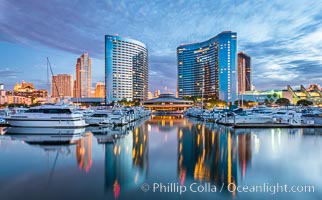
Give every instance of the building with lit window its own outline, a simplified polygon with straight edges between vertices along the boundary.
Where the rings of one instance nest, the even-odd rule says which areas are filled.
[[[238,64],[237,68],[238,76],[238,93],[241,94],[245,93],[245,91],[251,91],[251,57],[246,54],[242,52],[239,52],[238,55]]]
[[[152,111],[155,114],[182,114],[184,110],[185,110],[193,106],[193,101],[187,100],[180,98],[176,98],[174,94],[161,94],[156,98],[150,99],[142,102],[143,107],[148,109]]]
[[[48,90],[38,89],[35,88],[33,83],[30,83],[23,81],[20,83],[16,83],[14,87],[13,91],[6,91],[6,96],[17,96],[21,97],[30,98],[32,103],[35,103],[42,102],[48,98]],[[26,101],[24,100],[19,100],[19,102]],[[13,102],[11,103],[16,103],[18,101],[12,101]],[[9,101],[8,102],[10,105],[11,101]]]
[[[52,76],[52,97],[72,97],[73,95],[73,79],[72,75],[68,74],[59,74]]]
[[[95,97],[98,98],[104,98],[105,96],[105,84],[101,82],[97,82],[95,88]]]
[[[197,43],[180,45],[177,49],[178,73],[178,82],[177,89],[179,97],[190,96],[195,96],[209,98],[218,98],[227,102],[234,102],[237,98],[237,33],[229,31],[225,31],[206,41]]]
[[[148,51],[145,44],[135,40],[118,36],[106,35],[105,38],[105,72],[106,94],[106,101],[110,102],[111,101],[126,99],[131,101],[136,100],[140,101],[143,100],[147,100],[148,96]]]
[[[76,71],[75,90],[75,97],[78,98],[91,97],[91,83],[92,85],[91,76],[91,59],[88,54],[89,53],[83,53],[77,60],[76,67]]]
[[[86,133],[81,139],[77,140],[76,147],[76,156],[77,162],[79,169],[83,170],[87,173],[89,172],[92,166],[92,139],[93,141],[92,134],[90,133]]]
[[[161,93],[162,92],[158,89],[154,91],[154,97],[159,97],[159,96]]]

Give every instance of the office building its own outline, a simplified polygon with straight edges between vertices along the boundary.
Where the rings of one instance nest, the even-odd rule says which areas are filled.
[[[137,101],[147,100],[148,96],[148,52],[146,46],[142,43],[138,41],[131,39],[117,36],[107,35],[105,37],[105,72],[106,94],[106,101],[108,102],[125,99],[132,101],[132,100]]]
[[[154,97],[159,97],[159,96],[161,93],[162,92],[158,89],[154,91]]]
[[[197,43],[180,45],[177,49],[178,71],[178,82],[177,89],[179,97],[190,96],[209,98],[218,98],[227,102],[234,102],[237,98],[237,33],[229,31],[225,31],[206,41]]]
[[[245,91],[251,91],[251,57],[246,54],[242,52],[239,52],[238,55],[238,65],[237,69],[238,73],[238,93],[241,94],[245,93]]]
[[[91,97],[91,82],[92,84],[91,77],[91,59],[88,54],[89,53],[83,53],[77,60],[76,67],[76,71],[75,90],[75,97],[78,98]]]
[[[52,93],[51,97],[72,97],[73,95],[73,79],[72,75],[68,74],[60,74],[52,76]]]
[[[101,82],[97,82],[95,88],[95,97],[98,98],[104,98],[105,96],[105,84]]]
[[[150,91],[148,91],[148,100],[153,98],[153,93]]]

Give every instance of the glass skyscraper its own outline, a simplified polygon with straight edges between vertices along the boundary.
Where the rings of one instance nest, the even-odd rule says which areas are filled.
[[[178,71],[178,83],[177,87],[179,97],[189,96],[202,97],[203,94],[205,98],[218,98],[227,102],[234,102],[237,98],[237,33],[229,31],[225,31],[206,41],[198,43],[180,45],[177,49]]]
[[[105,38],[105,72],[106,94],[106,98],[107,102],[124,99],[137,101],[136,100],[142,101],[143,100],[147,100],[148,96],[148,51],[145,44],[135,40],[118,36],[106,35]]]

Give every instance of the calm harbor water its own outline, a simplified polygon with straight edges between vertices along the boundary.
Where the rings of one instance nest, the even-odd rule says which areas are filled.
[[[151,199],[302,199],[322,199],[322,129],[233,129],[210,123],[203,123],[180,117],[155,116],[124,127],[108,128],[91,127],[73,130],[67,129],[25,129],[0,127],[0,199]],[[41,132],[48,135],[34,135]],[[67,136],[72,132],[76,134],[72,136]],[[253,190],[256,186],[257,192]]]

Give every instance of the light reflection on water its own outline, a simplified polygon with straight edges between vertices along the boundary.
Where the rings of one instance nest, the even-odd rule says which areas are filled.
[[[320,157],[322,153],[322,129],[233,129],[228,127],[218,126],[212,123],[203,123],[180,117],[158,116],[147,120],[143,120],[124,127],[91,127],[73,130],[77,135],[65,135],[72,130],[36,129],[7,129],[8,133],[0,136],[0,193],[1,199],[58,199],[156,199],[194,199],[198,198],[207,199],[266,199],[270,198],[281,199],[318,199],[321,195],[322,161]],[[274,195],[267,193],[245,193],[229,192],[226,186],[234,184],[238,186],[271,184],[275,183],[293,185],[312,185],[316,187],[314,193],[278,193]],[[170,186],[186,185],[187,191],[181,195],[172,187],[173,192],[169,192]],[[189,186],[194,183],[202,188],[204,192],[191,192]],[[153,192],[153,184],[163,184],[164,188],[162,192],[158,189]],[[140,188],[144,182],[150,185],[150,191],[144,192]],[[206,191],[208,186],[217,186],[217,192]],[[52,135],[56,131],[61,135]],[[223,191],[218,191],[224,184]]]

